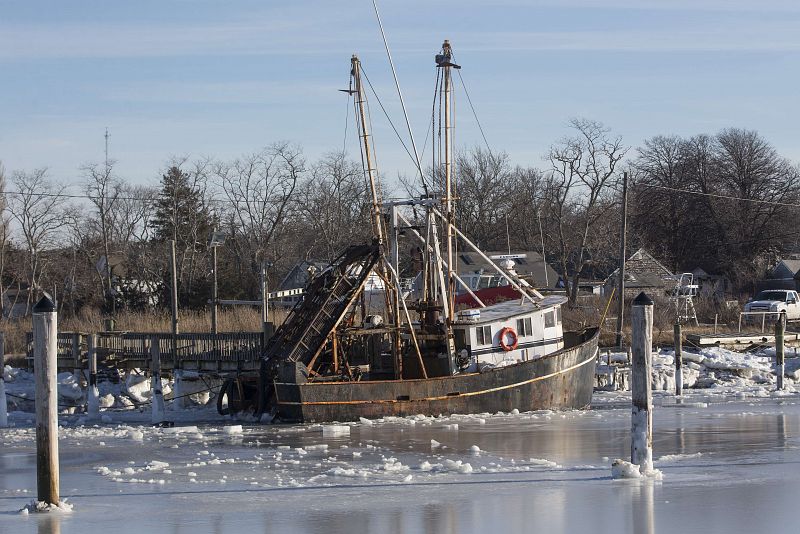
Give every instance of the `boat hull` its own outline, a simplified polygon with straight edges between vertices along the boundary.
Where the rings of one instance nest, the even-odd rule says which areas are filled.
[[[593,390],[599,329],[594,328],[578,333],[565,333],[565,349],[537,359],[475,373],[424,379],[346,382],[273,383],[274,393],[271,401],[281,421],[302,422],[351,421],[361,418],[377,418],[391,416],[464,414],[518,410],[523,411],[550,409],[583,409],[590,405]]]

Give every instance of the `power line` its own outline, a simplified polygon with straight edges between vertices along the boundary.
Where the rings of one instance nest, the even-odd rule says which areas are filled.
[[[98,196],[74,194],[60,193],[29,192],[9,191],[1,191],[0,196],[7,195],[15,195],[19,196],[57,198],[80,199],[98,200],[102,198]],[[285,201],[281,199],[257,199],[259,200],[207,198],[205,202],[212,203],[227,203],[232,204],[253,203],[257,204],[264,203],[272,203],[279,204]],[[162,199],[162,197],[152,197],[140,196],[136,197],[122,196],[114,196],[114,200],[122,200],[147,201],[154,202]]]
[[[641,182],[635,185],[639,186],[655,188],[675,192],[730,200],[750,202],[754,203],[787,207],[800,208],[800,204],[794,203],[755,199],[751,199],[729,195],[727,195],[688,190],[655,184],[641,183]]]

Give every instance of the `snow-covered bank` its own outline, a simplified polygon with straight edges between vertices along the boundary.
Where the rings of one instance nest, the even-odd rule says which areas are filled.
[[[775,355],[774,347],[755,353],[739,352],[719,347],[708,347],[692,351],[686,350],[682,351],[683,361],[683,389],[698,392],[704,391],[718,395],[728,395],[736,398],[757,397],[766,397],[775,395],[776,380],[774,363]],[[674,349],[662,349],[653,353],[652,387],[654,391],[675,392]],[[780,396],[797,394],[800,380],[800,358],[786,358],[784,391],[776,393]],[[612,373],[618,370],[617,364],[626,363],[627,357],[626,353],[610,353],[611,365],[598,366],[601,386],[609,388]]]

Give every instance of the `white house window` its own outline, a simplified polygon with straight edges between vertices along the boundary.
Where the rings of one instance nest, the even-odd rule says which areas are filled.
[[[477,341],[478,345],[482,345],[491,344],[492,340],[491,327],[489,326],[480,326],[476,328],[476,333]]]
[[[519,337],[524,337],[532,335],[532,321],[530,317],[517,319],[517,333]]]
[[[555,318],[554,313],[553,311],[549,311],[544,314],[545,329],[546,328],[555,327]]]

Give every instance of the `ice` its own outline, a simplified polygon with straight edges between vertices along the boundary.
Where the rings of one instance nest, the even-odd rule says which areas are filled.
[[[188,426],[181,426],[167,427],[160,430],[165,434],[184,434],[182,433],[199,435],[201,433],[196,425],[190,425]]]
[[[73,505],[66,502],[66,500],[56,504],[52,504],[36,500],[33,500],[19,511],[20,514],[27,515],[32,512],[35,513],[50,513],[54,512],[69,513],[73,511]]]
[[[322,433],[323,437],[329,437],[350,436],[350,427],[345,425],[324,425],[322,428]]]
[[[638,479],[644,476],[640,473],[639,466],[621,459],[615,459],[612,464],[612,479]]]
[[[480,447],[476,445],[472,445],[470,448],[470,452],[474,454],[477,454],[481,452],[481,451]]]
[[[136,430],[130,430],[128,433],[128,437],[133,440],[136,441],[141,441],[145,438],[143,432]]]
[[[432,439],[431,438],[430,443],[431,448],[437,448],[441,446],[441,443],[438,441],[434,439]]]
[[[230,435],[238,434],[242,434],[243,433],[243,429],[242,425],[231,425],[227,426],[223,426],[223,434]]]
[[[57,388],[59,397],[68,401],[77,401],[83,397],[83,391],[77,379],[73,373],[67,372],[63,372],[58,374],[57,378],[58,382]]]
[[[367,426],[371,426],[375,423],[372,420],[364,418],[365,417],[360,417],[359,420],[362,425]]]

